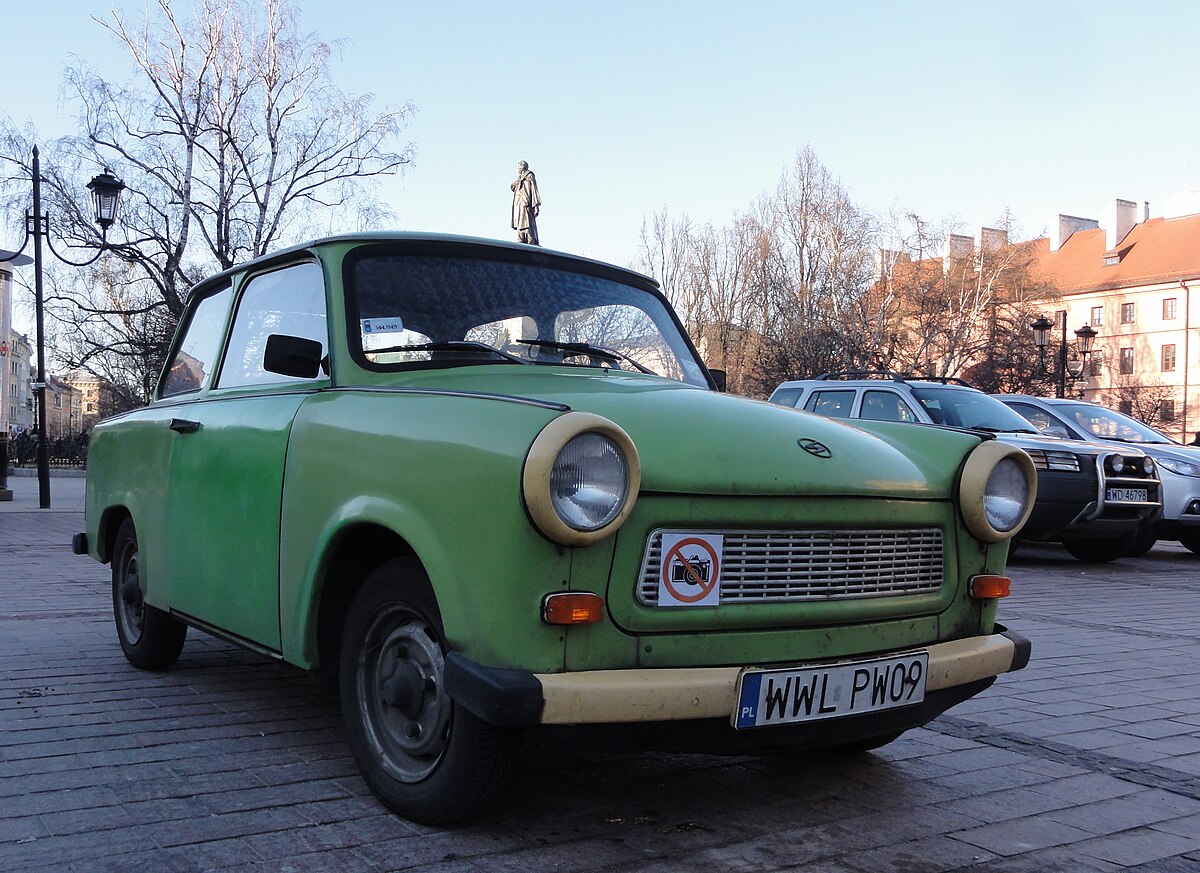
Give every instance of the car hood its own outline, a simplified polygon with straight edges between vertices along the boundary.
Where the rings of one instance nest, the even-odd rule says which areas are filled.
[[[997,433],[997,438],[1007,443],[1026,449],[1035,449],[1049,451],[1071,451],[1077,454],[1093,456],[1117,452],[1124,455],[1135,457],[1146,454],[1141,447],[1127,443],[1097,442],[1019,433]]]
[[[406,386],[499,395],[561,404],[575,411],[595,413],[616,423],[631,436],[642,462],[642,491],[736,495],[804,495],[944,499],[952,495],[961,461],[981,440],[972,434],[904,425],[856,427],[802,411],[688,386],[671,380],[617,371],[539,367],[489,366],[436,371],[405,380]]]

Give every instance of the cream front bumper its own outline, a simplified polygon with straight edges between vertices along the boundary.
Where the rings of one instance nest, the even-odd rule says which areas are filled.
[[[632,669],[543,674],[484,668],[453,652],[447,659],[446,686],[451,697],[481,718],[495,724],[522,725],[570,725],[651,722],[730,718],[736,707],[737,681],[743,667]],[[944,691],[1024,668],[1029,659],[1030,642],[1014,632],[1003,632],[920,647],[929,656],[926,694]],[[802,669],[830,662],[788,664]]]

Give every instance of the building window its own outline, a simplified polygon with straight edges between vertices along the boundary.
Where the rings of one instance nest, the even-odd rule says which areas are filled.
[[[1134,373],[1133,364],[1134,366],[1133,347],[1124,347],[1120,349],[1119,373],[1127,375]]]
[[[1159,412],[1160,418],[1163,422],[1172,422],[1175,418],[1175,403],[1173,399],[1161,400]]]
[[[1161,368],[1163,372],[1174,371],[1176,366],[1176,344],[1165,344],[1162,346],[1161,363]]]
[[[1102,306],[1095,306],[1091,308],[1091,316],[1090,325],[1094,327],[1100,327],[1104,325],[1104,307]]]
[[[1133,324],[1135,321],[1135,303],[1121,303],[1121,324]]]
[[[1125,415],[1132,415],[1132,400],[1123,399],[1118,402],[1118,411]]]
[[[1165,320],[1173,320],[1177,318],[1177,298],[1168,298],[1163,300],[1163,311],[1162,318]]]

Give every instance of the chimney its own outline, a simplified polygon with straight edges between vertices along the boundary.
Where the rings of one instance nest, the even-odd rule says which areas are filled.
[[[992,256],[1005,247],[1008,243],[1008,234],[1006,230],[987,227],[982,227],[974,240],[975,251],[984,257]]]
[[[1052,253],[1058,251],[1066,242],[1072,234],[1078,231],[1097,229],[1099,225],[1097,220],[1062,214],[1058,214],[1050,220],[1049,251]]]
[[[1150,202],[1145,200],[1144,205],[1143,222],[1149,221],[1150,217]]]
[[[946,252],[943,258],[943,267],[946,274],[950,271],[952,262],[973,258],[975,249],[975,241],[973,237],[959,234],[950,233],[946,234]]]
[[[910,256],[905,252],[891,249],[879,248],[875,254],[875,281],[879,282],[891,274],[897,264],[909,262]]]
[[[1117,198],[1113,201],[1105,228],[1106,232],[1106,252],[1116,249],[1137,223],[1137,203]]]

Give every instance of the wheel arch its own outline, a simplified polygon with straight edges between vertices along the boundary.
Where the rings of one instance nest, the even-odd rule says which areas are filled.
[[[376,568],[393,559],[407,557],[419,561],[416,551],[408,541],[390,528],[376,522],[360,522],[342,530],[329,544],[314,592],[317,603],[314,633],[309,636],[309,650],[315,642],[315,665],[321,675],[335,681],[344,624],[350,606],[365,580]]]
[[[123,522],[127,519],[132,519],[132,514],[125,504],[117,504],[106,508],[101,515],[98,527],[96,547],[98,558],[103,563],[111,562],[118,532]]]

